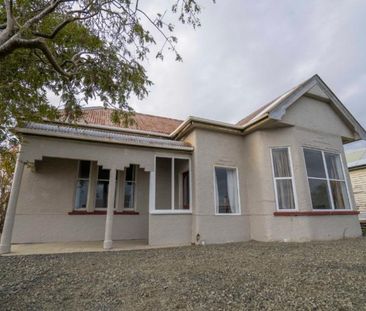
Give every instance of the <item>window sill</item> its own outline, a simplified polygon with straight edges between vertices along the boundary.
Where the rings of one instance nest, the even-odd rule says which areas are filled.
[[[192,214],[192,211],[190,210],[172,210],[166,210],[168,211],[160,210],[155,210],[150,212],[151,215],[187,215]]]
[[[338,210],[340,211],[331,210],[333,211],[282,211],[274,212],[273,215],[276,216],[324,216],[343,215],[358,215],[360,211],[346,210],[348,211],[342,210]]]
[[[98,210],[96,211],[91,212],[83,211],[73,211],[68,213],[68,215],[106,215],[107,211],[102,211]],[[123,212],[114,211],[114,215],[139,215],[139,212],[133,211],[121,211]]]

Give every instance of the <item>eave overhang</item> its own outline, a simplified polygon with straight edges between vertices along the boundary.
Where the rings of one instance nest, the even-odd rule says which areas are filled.
[[[30,122],[25,125],[25,127],[19,127],[14,129],[14,132],[25,135],[33,135],[60,138],[96,142],[134,146],[150,148],[165,149],[189,152],[193,152],[193,147],[187,143],[180,141],[176,141],[169,139],[131,135],[109,131],[104,131],[95,129],[66,126],[55,124],[34,123]]]

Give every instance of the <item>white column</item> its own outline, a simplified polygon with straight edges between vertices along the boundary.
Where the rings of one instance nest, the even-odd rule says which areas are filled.
[[[24,162],[20,159],[18,154],[13,181],[9,200],[3,230],[1,237],[0,248],[0,254],[9,253],[11,249],[11,245],[12,235],[15,217],[16,209],[17,202],[19,194],[22,177],[24,169]]]
[[[154,171],[150,171],[149,182],[149,208],[150,214],[155,208],[155,181],[156,183],[155,177],[155,173]]]
[[[125,171],[118,170],[117,173],[117,180],[116,199],[116,210],[117,212],[121,212],[123,211],[124,199],[124,185],[125,175]]]
[[[87,212],[93,212],[95,208],[96,194],[97,181],[98,173],[98,166],[96,161],[91,161],[90,165],[89,178],[89,179],[86,208]]]
[[[116,169],[112,168],[111,170],[110,168],[109,184],[108,189],[108,196],[107,211],[105,229],[105,234],[104,243],[103,245],[104,249],[111,249],[112,247],[112,229],[113,223],[114,207],[115,199],[116,177]]]

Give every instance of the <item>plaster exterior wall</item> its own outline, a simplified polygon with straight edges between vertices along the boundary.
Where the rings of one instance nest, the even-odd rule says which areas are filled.
[[[246,184],[246,173],[249,169],[245,160],[244,137],[238,136],[200,129],[198,129],[188,138],[195,147],[195,151],[193,155],[193,178],[194,182],[193,195],[193,203],[194,207],[193,214],[193,220],[192,240],[196,242],[198,234],[201,241],[208,243],[219,243],[245,241],[250,239],[250,234],[249,219],[244,216],[247,212],[247,205],[245,199],[247,195],[245,184]],[[241,215],[216,215],[214,192],[214,165],[228,167],[236,167],[238,170],[239,188]]]
[[[154,214],[149,214],[149,245],[191,245],[192,221],[192,215],[188,214],[175,215],[173,214],[164,214],[160,215]]]
[[[286,114],[281,121],[287,122],[296,126],[334,135],[352,138],[353,134],[344,122],[331,106],[330,104],[325,102],[304,96],[299,99],[287,109]]]
[[[37,164],[37,169],[25,168],[23,175],[16,213],[13,235],[13,243],[55,242],[60,241],[84,241],[103,240],[104,236],[106,215],[68,215],[74,207],[77,172],[77,160],[53,158],[45,158]],[[136,178],[136,210],[140,215],[114,215],[113,224],[113,239],[119,240],[126,239],[148,239],[148,205],[149,173],[139,168]]]

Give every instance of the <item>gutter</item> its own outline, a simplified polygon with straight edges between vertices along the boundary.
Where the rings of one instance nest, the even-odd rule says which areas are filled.
[[[94,129],[92,128],[99,129],[108,130],[117,132],[137,134],[142,135],[146,135],[159,137],[168,138],[170,137],[170,134],[161,133],[134,129],[125,128],[121,128],[110,126],[93,124],[67,123],[69,122],[54,121],[44,120],[45,123],[54,124],[59,124],[64,126],[68,126],[77,128],[78,127],[89,128]]]
[[[170,136],[173,139],[179,139],[189,132],[192,129],[196,126],[203,128],[211,129],[214,128],[221,131],[226,132],[235,133],[240,134],[244,128],[241,126],[233,125],[228,123],[217,121],[196,117],[191,116],[186,120],[171,133]]]

